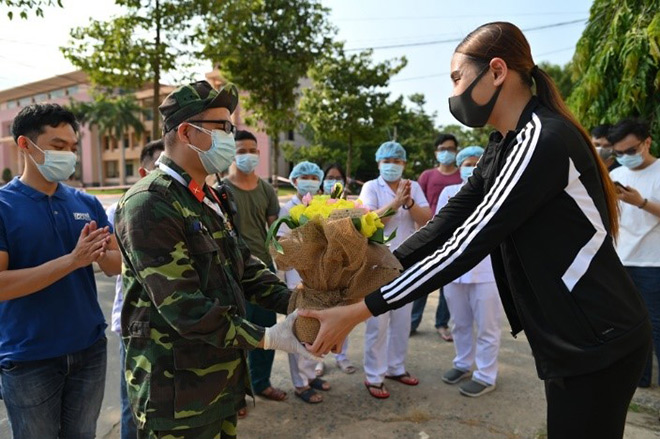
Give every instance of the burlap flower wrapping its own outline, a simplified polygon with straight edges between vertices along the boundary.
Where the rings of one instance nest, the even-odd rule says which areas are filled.
[[[321,309],[354,303],[397,277],[403,268],[386,245],[371,243],[358,231],[349,217],[323,220],[318,217],[301,226],[292,230],[278,241],[283,247],[283,254],[271,249],[272,254],[279,269],[285,270],[294,269],[298,272],[302,280],[302,287],[294,291],[289,303],[289,313],[295,309]],[[294,332],[300,341],[312,343],[315,339],[319,329],[319,322],[315,319],[300,317],[295,321]]]

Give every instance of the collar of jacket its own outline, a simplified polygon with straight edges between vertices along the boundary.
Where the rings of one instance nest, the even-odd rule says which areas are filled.
[[[503,139],[509,140],[514,138],[521,129],[525,127],[527,123],[531,120],[532,114],[537,108],[540,104],[539,100],[536,96],[532,96],[531,98],[524,108],[518,121],[516,127],[516,131],[509,131],[506,136],[502,136],[498,131],[494,131],[490,134],[489,139],[489,143],[501,143]]]

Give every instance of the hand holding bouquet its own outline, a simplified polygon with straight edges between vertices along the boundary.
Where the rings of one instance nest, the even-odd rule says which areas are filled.
[[[302,288],[295,290],[289,304],[290,311],[296,308],[319,309],[354,303],[373,291],[397,277],[403,267],[384,244],[394,237],[394,233],[388,237],[384,236],[384,225],[380,219],[395,213],[387,212],[381,216],[368,210],[358,201],[351,201],[340,198],[344,188],[337,184],[331,195],[304,196],[302,204],[290,209],[289,216],[278,219],[270,228],[266,242],[273,247],[271,252],[279,269],[296,269],[302,280]],[[293,329],[300,341],[314,342],[319,326],[318,320],[299,317]],[[277,241],[274,236],[282,223],[286,223],[292,232]]]

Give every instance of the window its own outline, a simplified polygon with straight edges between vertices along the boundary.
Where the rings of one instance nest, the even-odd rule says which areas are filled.
[[[59,90],[54,90],[50,92],[51,99],[56,99],[60,98],[65,97],[65,90],[63,89],[57,89]]]
[[[126,165],[126,176],[134,176],[134,163],[132,162],[127,162]]]
[[[125,149],[129,148],[130,142],[129,143],[129,138],[128,136],[124,136],[123,139],[123,148]]]
[[[295,139],[295,135],[293,130],[289,130],[288,133],[288,140],[290,141],[294,141]]]
[[[32,97],[27,97],[19,99],[18,104],[18,106],[23,107],[30,105],[33,101]]]
[[[75,86],[71,86],[66,89],[66,93],[68,96],[72,96],[78,93],[78,87],[77,85]]]
[[[118,172],[119,168],[118,163],[118,161],[106,161],[105,164],[105,170],[106,178],[117,178],[119,177]]]
[[[7,109],[16,108],[18,105],[18,101],[14,100],[13,101],[9,101],[6,103],[6,107]]]
[[[144,110],[144,115],[145,121],[152,121],[153,119],[153,110],[150,108]]]
[[[48,93],[39,93],[41,94],[37,94],[34,98],[35,103],[38,103],[46,101],[49,99]]]
[[[103,146],[105,150],[109,151],[111,148],[111,143],[109,137],[110,136],[104,136],[103,139]]]

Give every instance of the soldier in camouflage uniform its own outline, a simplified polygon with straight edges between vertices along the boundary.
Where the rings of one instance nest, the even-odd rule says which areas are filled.
[[[296,340],[290,330],[296,313],[267,330],[244,319],[246,300],[285,314],[290,292],[266,266],[251,254],[231,223],[231,200],[228,190],[215,190],[203,183],[207,174],[225,171],[235,154],[234,128],[229,119],[238,102],[237,89],[231,85],[218,92],[204,80],[177,89],[168,96],[159,108],[164,118],[165,151],[159,160],[159,167],[132,187],[120,201],[116,214],[116,230],[124,262],[123,281],[125,301],[121,316],[122,337],[126,350],[125,372],[129,397],[139,430],[138,438],[204,439],[236,437],[236,412],[245,405],[245,393],[251,394],[245,352],[257,347],[307,353]]]

